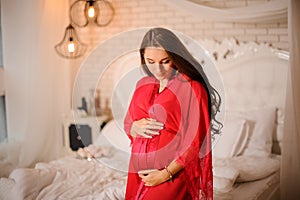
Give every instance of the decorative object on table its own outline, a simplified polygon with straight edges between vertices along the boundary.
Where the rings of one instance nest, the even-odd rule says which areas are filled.
[[[94,101],[95,103],[94,98],[94,89],[90,89],[88,97],[88,114],[92,116],[93,116],[97,115],[95,113],[95,106]]]
[[[87,113],[88,113],[87,102],[85,98],[86,97],[82,97],[81,101],[82,99],[82,103],[81,107],[78,107],[78,109],[83,110]]]
[[[103,114],[108,117],[108,120],[107,121],[111,120],[113,118],[112,111],[109,105],[109,99],[106,99],[105,102],[105,106],[103,110]]]
[[[108,25],[112,20],[114,16],[115,11],[112,5],[109,1],[105,0],[77,0],[71,5],[70,10],[70,19],[73,24],[79,27],[85,27],[91,22],[96,25],[100,27],[103,27]]]
[[[100,90],[98,89],[97,88],[96,92],[94,104],[95,106],[96,116],[100,116],[102,114],[101,105],[101,101]]]

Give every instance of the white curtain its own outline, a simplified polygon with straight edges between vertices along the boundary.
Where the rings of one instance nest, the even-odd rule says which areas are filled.
[[[12,166],[24,167],[33,165],[36,161],[47,161],[60,155],[62,144],[61,126],[63,113],[69,112],[70,104],[69,62],[61,58],[55,53],[54,46],[62,39],[65,28],[68,24],[68,0],[6,0],[1,2],[3,41],[3,55],[5,74],[7,117],[8,143],[2,144],[0,149],[1,159],[6,156],[5,160]]]
[[[290,67],[288,80],[287,97],[286,103],[285,122],[285,129],[284,133],[282,150],[281,185],[281,199],[300,199],[300,192],[299,188],[300,182],[300,88],[299,90],[300,82],[300,34],[299,36],[300,28],[300,0],[289,0],[288,23],[289,33],[290,55]]]
[[[274,0],[246,6],[234,8],[218,8],[201,4],[201,2],[195,3],[189,0],[164,0],[168,5],[188,13],[200,19],[208,21],[246,22],[254,22],[258,23],[263,22],[277,22],[280,20],[286,20],[287,16],[288,0]]]

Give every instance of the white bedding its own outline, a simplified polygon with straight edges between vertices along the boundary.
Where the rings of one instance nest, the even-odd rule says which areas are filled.
[[[63,158],[47,163],[37,163],[34,169],[26,168],[15,169],[8,178],[0,178],[0,199],[9,200],[28,199],[97,199],[120,200],[124,197],[127,174],[127,170],[130,153],[121,149],[128,148],[128,143],[122,148],[115,142],[120,140],[121,129],[116,129],[116,123],[111,120],[103,130],[101,136],[94,142],[96,143],[85,148],[90,153],[87,157],[97,156],[89,161],[80,157],[79,155],[85,156],[82,151],[78,151],[76,155]],[[267,187],[273,185],[278,186],[279,181],[277,179],[272,185],[268,177],[272,174],[279,171],[280,161],[278,157],[235,156],[230,158],[213,158],[214,182],[214,195],[216,200],[231,199],[243,199],[240,195],[248,194],[247,199],[255,199],[262,194],[266,195],[265,191],[269,193],[273,192],[275,188],[271,188],[269,192]]]
[[[34,169],[26,168],[15,169],[8,178],[0,178],[0,199],[7,200],[12,200],[25,199],[29,200],[42,199],[83,199],[116,200],[122,200],[124,196],[127,173],[107,167],[112,164],[113,168],[126,170],[128,164],[124,162],[123,153],[118,151],[111,158],[103,157],[98,160],[94,159],[90,161],[74,156],[65,157],[48,163],[38,163]],[[277,189],[279,182],[279,169],[275,170],[276,164],[273,163],[274,172],[270,173],[265,173],[266,177],[255,181],[251,181],[243,183],[235,183],[229,191],[223,192],[219,190],[214,190],[214,200],[235,199],[262,199],[268,196]],[[220,166],[229,161],[218,161]],[[220,173],[225,173],[224,176],[229,175],[222,171],[214,174],[220,176]],[[233,164],[242,161],[243,160],[230,162]],[[259,172],[261,176],[262,170]]]
[[[271,151],[272,143],[272,135],[275,128],[276,109],[271,107],[261,107],[258,109],[249,109],[243,112],[234,112],[228,113],[227,118],[224,124],[224,129],[223,134],[216,143],[213,149],[213,163],[214,185],[214,199],[220,200],[229,199],[263,199],[265,200],[269,198],[268,196],[275,192],[279,186],[279,178],[268,178],[275,173],[279,173],[280,169],[280,156],[275,154]],[[250,128],[245,129],[244,125],[248,124]]]
[[[38,163],[34,169],[24,168],[17,169],[12,172],[8,178],[1,178],[0,183],[0,199],[14,200],[23,199],[80,199],[123,199],[127,174],[110,168],[93,159],[89,161],[85,159],[81,159],[75,156],[70,156],[47,163]]]
[[[93,156],[97,157],[90,160],[80,158],[79,155],[85,155],[84,153],[59,159],[48,163],[37,163],[34,169],[26,168],[15,169],[8,178],[1,178],[0,183],[0,199],[8,200],[35,199],[97,199],[120,200],[124,197],[129,157],[129,142],[122,143],[122,138],[125,134],[115,121],[110,121],[104,128],[102,132],[93,145],[86,148]],[[280,161],[278,157],[254,155],[232,155],[232,157],[213,158],[214,184],[214,199],[218,200],[229,199],[258,199],[261,195],[266,196],[275,191],[279,184],[279,180],[274,178],[270,178],[271,174],[278,173],[280,166]],[[244,129],[237,127],[233,135],[237,135],[243,132]],[[224,133],[224,139],[227,135]],[[228,152],[232,152],[229,148]],[[231,121],[236,123],[236,120]],[[242,152],[241,150],[235,152]]]
[[[129,157],[128,152],[115,148],[102,138],[101,142],[102,146],[90,146],[86,148],[94,155],[100,155],[99,157],[89,160],[81,158],[79,154],[66,157],[47,163],[37,163],[34,168],[20,168],[13,171],[8,178],[0,178],[0,199],[8,200],[29,199],[95,199],[121,200],[124,197]],[[261,157],[247,156],[236,156],[229,158],[213,158],[214,182],[214,199],[218,200],[229,199],[256,199],[262,195],[267,196],[275,190],[279,183],[279,178],[272,175],[279,172],[280,160],[279,156],[265,158]]]

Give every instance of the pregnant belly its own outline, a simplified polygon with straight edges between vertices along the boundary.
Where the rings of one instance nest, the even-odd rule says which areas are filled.
[[[160,169],[167,165],[176,158],[176,155],[178,143],[178,137],[172,133],[167,132],[162,130],[160,136],[156,136],[150,139],[142,138],[136,138],[133,143],[132,147],[131,162],[132,169],[136,172],[141,170],[150,169]]]

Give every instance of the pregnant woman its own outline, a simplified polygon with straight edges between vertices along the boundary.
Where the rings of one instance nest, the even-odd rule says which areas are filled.
[[[219,110],[221,98],[219,94],[210,84],[201,66],[185,47],[176,35],[168,29],[162,28],[153,28],[146,33],[142,41],[140,48],[141,67],[147,75],[138,81],[124,121],[124,128],[131,141],[131,153],[125,199],[132,200],[154,200],[161,199],[165,200],[212,199],[213,195],[212,169],[211,136],[220,132],[221,123],[216,120],[216,115]]]

